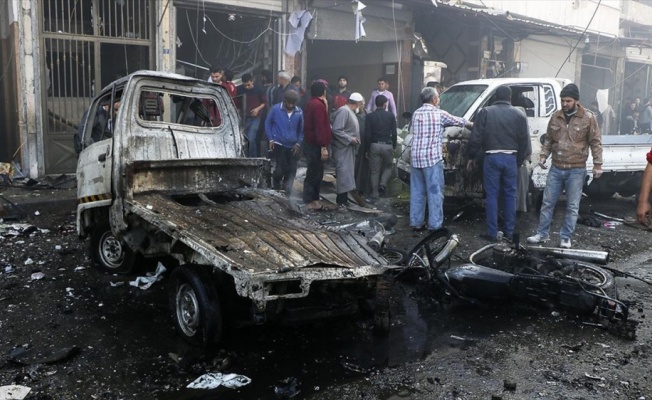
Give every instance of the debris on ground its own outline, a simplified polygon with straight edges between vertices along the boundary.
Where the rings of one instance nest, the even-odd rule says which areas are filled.
[[[290,377],[285,379],[280,382],[275,386],[274,391],[278,399],[291,399],[297,396],[301,391],[300,387],[300,383],[296,377]]]
[[[22,347],[14,349],[10,354],[8,359],[13,362],[24,365],[43,364],[47,364],[62,361],[76,355],[79,351],[79,347],[71,346],[73,347],[53,348],[46,348],[40,349],[36,348],[28,349]]]
[[[143,290],[149,289],[154,283],[163,279],[162,273],[166,271],[166,269],[160,261],[157,266],[156,270],[153,274],[149,272],[144,276],[137,277],[134,281],[130,281],[129,285],[139,288]]]
[[[31,390],[31,388],[25,386],[17,385],[8,385],[6,386],[0,386],[0,400],[20,400],[25,399]]]
[[[232,389],[244,386],[250,383],[251,379],[243,375],[234,374],[208,373],[201,376],[187,386],[187,388],[194,389],[214,389],[220,386]]]

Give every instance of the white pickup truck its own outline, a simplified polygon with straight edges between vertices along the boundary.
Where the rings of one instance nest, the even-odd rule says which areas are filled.
[[[251,322],[304,320],[357,313],[360,305],[371,306],[378,325],[384,329],[388,326],[387,276],[398,269],[368,245],[368,239],[354,232],[324,227],[304,216],[298,206],[270,188],[270,160],[242,157],[243,138],[239,131],[238,112],[224,87],[179,75],[150,71],[138,71],[107,86],[92,103],[82,130],[77,176],[78,188],[77,228],[80,238],[90,237],[90,253],[95,266],[112,273],[128,273],[145,258],[164,258],[169,274],[170,303],[177,330],[190,343],[207,347],[219,341],[225,316]],[[117,114],[109,115],[112,105],[119,106]]]
[[[498,78],[492,79],[466,81],[453,85],[441,94],[440,108],[454,115],[472,121],[479,110],[492,102],[495,91],[501,85],[511,86],[512,92],[512,105],[523,108],[527,116],[532,148],[532,163],[528,165],[531,173],[530,198],[536,202],[540,201],[548,170],[539,168],[537,164],[541,147],[545,139],[547,124],[552,114],[561,108],[559,93],[563,85],[569,82],[548,78]],[[592,159],[590,155],[587,166],[588,177],[585,192],[588,196],[603,197],[610,197],[617,192],[623,196],[630,196],[638,193],[642,173],[647,163],[645,156],[652,145],[652,135],[608,135],[603,133],[602,139],[603,149],[603,175],[597,179],[592,179]],[[482,197],[482,186],[478,174],[466,172],[466,151],[470,134],[468,129],[456,127],[445,128],[443,149],[445,176],[445,195],[451,197]],[[403,142],[403,148],[398,163],[398,174],[400,179],[409,184],[411,135],[409,133]]]

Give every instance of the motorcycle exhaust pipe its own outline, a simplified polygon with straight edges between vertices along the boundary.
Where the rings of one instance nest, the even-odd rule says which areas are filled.
[[[551,255],[565,258],[594,263],[602,265],[606,265],[609,260],[609,252],[603,251],[569,249],[545,247],[531,247],[529,246],[525,249],[536,254],[545,255]]]
[[[459,244],[459,239],[456,234],[452,234],[450,238],[446,244],[440,252],[435,258],[436,266],[439,266],[448,259],[449,259],[452,254],[455,250]]]
[[[367,243],[374,251],[378,252],[380,251],[382,247],[384,242],[385,234],[384,230],[377,232]]]

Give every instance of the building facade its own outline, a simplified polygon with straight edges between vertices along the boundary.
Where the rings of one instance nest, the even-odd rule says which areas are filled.
[[[72,138],[93,95],[114,79],[143,68],[170,71],[205,79],[212,64],[233,70],[236,82],[244,72],[259,76],[261,69],[284,70],[301,77],[306,90],[313,75],[326,79],[334,89],[340,74],[348,78],[350,91],[357,91],[367,98],[376,85],[377,78],[385,76],[398,103],[399,114],[418,107],[418,91],[432,76],[426,78],[427,65],[441,65],[437,78],[445,87],[467,79],[502,77],[555,77],[578,82],[585,104],[594,99],[599,91],[607,94],[608,103],[618,112],[630,98],[652,96],[652,1],[597,0],[553,0],[521,1],[499,0],[380,0],[357,2],[329,0],[7,0],[0,5],[0,89],[4,95],[0,115],[0,162],[16,161],[29,177],[75,172],[76,160]]]

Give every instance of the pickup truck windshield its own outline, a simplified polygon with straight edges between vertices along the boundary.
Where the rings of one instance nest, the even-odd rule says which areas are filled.
[[[471,106],[476,100],[486,89],[488,85],[461,85],[459,86],[453,86],[447,89],[440,97],[440,108],[457,117],[463,117]]]

